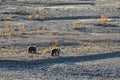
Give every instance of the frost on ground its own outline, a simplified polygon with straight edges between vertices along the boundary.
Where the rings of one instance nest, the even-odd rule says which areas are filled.
[[[120,78],[120,52],[114,52],[112,53],[105,54],[99,55],[82,56],[72,57],[63,57],[48,59],[30,60],[23,60],[19,61],[11,60],[1,60],[0,63],[0,78],[4,80],[24,80],[119,80]]]

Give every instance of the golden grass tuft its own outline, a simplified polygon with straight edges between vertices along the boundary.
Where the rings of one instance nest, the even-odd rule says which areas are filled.
[[[52,47],[53,49],[57,47],[57,43],[53,43]]]
[[[32,20],[31,19],[34,17],[32,15],[28,15],[28,19]]]
[[[10,31],[9,29],[10,35],[16,34],[15,33],[15,31],[14,24],[11,24],[10,27]]]
[[[19,34],[20,35],[24,33],[24,24],[20,24],[19,27],[18,35]]]
[[[37,13],[35,17],[37,19],[39,19],[40,17]]]
[[[13,49],[9,48],[0,48],[0,50],[5,51],[8,53],[14,53],[15,51]]]
[[[64,53],[68,53],[69,52],[68,48],[63,48],[65,49],[62,49],[63,54]]]
[[[103,25],[104,25],[108,22],[108,18],[105,16],[100,16],[102,17],[98,20],[96,21],[98,22]]]
[[[44,50],[43,48],[43,53],[49,53],[51,51],[50,48],[45,48]]]
[[[77,48],[76,50],[80,52],[84,51],[83,50],[83,48]]]
[[[12,17],[9,16],[5,17],[5,20],[11,20],[11,18]]]
[[[98,51],[100,51],[101,47],[100,49],[100,46],[95,46],[94,45],[93,50]]]
[[[51,49],[50,48],[47,48],[43,49],[43,56],[46,57],[47,56],[46,53],[50,53],[51,51]]]
[[[3,29],[0,29],[0,36],[3,36]]]
[[[78,22],[74,22],[73,25],[72,29],[73,28],[75,30],[83,29],[87,27],[81,22],[79,24]]]
[[[44,17],[46,14],[47,13],[43,10],[38,11],[40,10],[38,10],[36,16],[35,15],[36,19],[40,19]]]
[[[8,25],[5,25],[3,30],[4,34],[4,35],[8,35],[9,34],[9,30],[10,30],[8,27]]]
[[[0,36],[2,37],[3,36],[7,36],[18,35],[22,35],[24,32],[24,24],[23,23],[17,26],[17,28],[15,28],[14,24],[10,23],[12,24],[7,24],[3,27],[5,28],[0,28]],[[15,29],[18,29],[18,31],[15,31]]]
[[[43,49],[43,51],[42,51],[45,57],[46,55],[44,54],[49,53],[50,53],[52,49],[56,48],[57,46],[57,44],[55,42],[51,47]]]

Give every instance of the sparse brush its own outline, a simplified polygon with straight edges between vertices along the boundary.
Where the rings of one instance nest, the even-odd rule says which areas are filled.
[[[83,48],[77,48],[76,50],[80,52],[84,51],[83,50]]]
[[[24,26],[25,25],[21,24],[20,23],[19,27],[18,31],[19,29],[18,34],[20,35],[24,33]]]
[[[94,45],[93,50],[98,51],[101,49],[99,46],[95,46]]]
[[[11,18],[12,17],[9,16],[5,17],[5,20],[11,20]]]
[[[37,13],[35,17],[37,19],[39,19],[40,17]]]
[[[46,12],[43,10],[39,10],[41,11],[37,11],[37,15],[38,14],[43,16],[46,15]]]
[[[8,53],[14,53],[14,50],[10,48],[0,48],[0,50],[5,51]]]
[[[69,50],[67,48],[63,48],[65,49],[62,49],[63,54],[64,53],[68,53]]]
[[[84,24],[80,22],[81,23],[76,22],[74,23],[73,24],[73,29],[76,30],[82,29],[86,28]]]
[[[13,53],[14,51],[10,49],[8,49],[8,53]]]
[[[90,47],[89,45],[88,51],[91,52],[97,52],[101,50],[101,47],[96,45],[97,46],[95,46]]]
[[[46,14],[47,13],[43,10],[39,11],[38,12],[37,10],[36,19],[40,19],[44,17]]]
[[[108,20],[109,19],[105,16],[100,16],[102,17],[98,20],[96,21],[100,23],[99,24],[103,25],[107,24]]]
[[[53,43],[52,47],[53,49],[57,47],[57,43]]]
[[[49,53],[50,51],[50,49],[49,48],[45,48],[43,51],[43,53]]]
[[[56,43],[54,43],[51,48],[47,48],[43,49],[44,57],[45,55],[45,53],[50,53],[52,49],[53,49],[57,47]]]
[[[31,19],[34,17],[32,15],[28,15],[28,19],[32,20]]]
[[[8,35],[9,34],[9,30],[8,25],[5,25],[4,30],[4,35]]]
[[[14,24],[11,24],[10,27],[10,33],[11,35],[15,34],[15,31]]]
[[[50,53],[51,49],[50,48],[47,48],[43,49],[43,54],[44,58],[46,55],[44,54],[49,53]]]
[[[44,27],[42,27],[42,31],[46,30],[46,28]]]
[[[3,36],[3,31],[4,30],[0,29],[0,36]]]
[[[43,32],[48,29],[46,27],[42,27],[38,29],[39,32]]]
[[[3,29],[3,30],[0,31],[0,35],[6,35],[4,36],[11,35],[9,36],[14,35],[16,35],[14,34],[20,35],[24,33],[24,24],[20,24],[16,29],[14,26],[14,24],[9,24],[11,25],[5,25]]]
[[[105,48],[109,48],[108,44],[107,46],[106,44]]]

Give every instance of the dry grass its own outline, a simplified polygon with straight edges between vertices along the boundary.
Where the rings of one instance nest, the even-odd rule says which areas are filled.
[[[40,19],[44,17],[46,14],[47,13],[43,10],[40,10],[39,12],[39,10],[35,13],[37,13],[35,17],[37,18],[35,19]]]
[[[46,55],[44,54],[49,53],[50,53],[52,49],[53,49],[57,47],[57,44],[55,42],[51,47],[43,49],[43,51],[42,51],[44,55],[42,56],[46,57]]]
[[[28,19],[32,20],[31,19],[34,17],[32,15],[28,15]]]
[[[53,43],[52,47],[53,49],[57,47],[57,43]]]
[[[3,36],[3,29],[0,29],[0,36]]]
[[[15,31],[14,24],[11,24],[10,27],[10,33],[11,35],[15,34]]]
[[[46,54],[51,52],[51,48],[47,48],[43,49],[42,53],[43,51],[43,57],[47,57],[47,55]]]
[[[20,35],[24,33],[24,24],[20,24],[19,27],[18,35],[19,34]]]
[[[98,20],[96,21],[100,23],[99,24],[105,25],[106,23],[107,25],[108,19],[106,16],[100,16],[102,17]]]
[[[10,20],[13,19],[9,16],[7,16],[7,18],[6,16],[4,20],[7,20],[5,21]]]
[[[40,17],[37,13],[35,17],[37,19],[39,19]]]
[[[9,30],[10,30],[8,26],[9,25],[5,25],[3,31],[4,36],[5,35],[9,35]]]
[[[6,52],[6,53],[15,54],[23,54],[27,52],[27,49],[17,49],[10,46],[7,48],[0,48],[0,50]]]
[[[17,26],[19,27],[15,28],[14,24],[7,24],[3,27],[5,28],[0,28],[0,36],[2,37],[3,36],[7,36],[18,35],[22,35],[24,32],[24,24],[21,24]],[[18,29],[18,31],[15,31],[15,29]]]
[[[44,50],[43,48],[43,53],[48,53],[52,50],[49,48],[45,48]]]
[[[91,49],[93,52],[97,52],[101,50],[101,47],[96,45],[97,46],[93,46]]]
[[[37,28],[37,32],[45,32],[43,31],[47,30],[47,28],[43,26],[44,27],[42,27],[38,29]]]
[[[50,53],[51,51],[51,49],[53,49],[57,47],[57,44],[55,42],[52,46],[52,47],[47,48],[43,49],[43,53]]]
[[[82,22],[78,23],[79,22],[74,22],[73,24],[73,28],[74,30],[85,29],[86,27]]]
[[[14,53],[16,51],[10,48],[0,48],[0,50],[4,51],[8,53]]]

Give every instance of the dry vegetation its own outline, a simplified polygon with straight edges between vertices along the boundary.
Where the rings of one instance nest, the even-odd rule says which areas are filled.
[[[31,20],[36,19],[37,20],[42,19],[46,16],[46,12],[43,10],[39,10],[35,12],[37,13],[34,15],[30,14],[29,16],[28,14],[28,19]]]
[[[74,22],[73,25],[73,29],[76,30],[85,29],[86,27],[84,23],[80,22]]]
[[[2,27],[0,30],[0,36],[7,36],[18,35],[22,35],[24,32],[24,24],[21,24],[16,27],[18,28],[16,28],[14,24],[6,24],[3,29]],[[14,30],[16,29],[19,31]]]
[[[9,21],[12,19],[10,16],[7,16],[7,18],[6,16],[4,20]]]
[[[38,11],[40,10],[36,11],[36,19],[40,19],[44,18],[44,17],[46,14],[47,13],[43,10]]]
[[[48,39],[51,39],[51,43],[53,41],[52,37],[56,37],[56,36],[61,38],[61,41],[65,42],[64,41],[64,37],[65,39],[67,38],[69,44],[69,39],[72,39],[70,38],[71,36],[76,40],[74,41],[79,42],[79,39],[75,39],[79,37],[76,36],[82,35],[81,34],[81,32],[87,32],[89,36],[89,32],[86,31],[92,31],[92,29],[95,29],[99,27],[97,27],[92,24],[96,23],[96,18],[94,18],[99,16],[102,14],[97,15],[91,14],[91,10],[92,12],[94,10],[92,6],[89,6],[90,8],[90,10],[88,10],[88,6],[84,6],[85,7],[80,6],[80,8],[73,5],[67,6],[65,8],[60,6],[56,6],[54,7],[53,5],[46,8],[39,8],[33,9],[33,6],[29,6],[29,9],[24,7],[26,6],[25,4],[23,8],[18,10],[13,11],[17,18],[15,20],[18,20],[18,22],[13,24],[11,20],[14,22],[14,18],[8,14],[8,16],[4,16],[3,20],[6,22],[9,22],[9,24],[5,23],[3,24],[6,26],[0,25],[4,27],[2,28],[0,28],[0,35],[1,37],[4,36],[10,37],[14,35],[20,35],[31,36],[31,35],[35,36],[39,34],[39,35],[41,38],[39,39],[40,41],[42,37],[43,36],[47,35],[49,36]],[[82,47],[78,46],[75,50],[72,41],[69,49],[69,47],[66,41],[63,45],[62,43],[62,47],[66,47],[63,49],[63,53],[70,53],[70,50],[72,53],[72,50],[76,53],[81,53],[84,51],[93,52],[102,50],[103,48],[101,50],[101,46],[97,45],[93,46],[89,46],[91,45],[91,43],[87,43],[88,46],[84,46],[87,44],[82,44],[84,45]],[[99,18],[101,19],[97,19],[97,23],[103,26],[107,24],[109,25],[108,23],[109,19],[107,16],[103,16],[107,14],[103,14],[104,15]],[[42,53],[48,53],[50,52],[52,48],[56,48],[57,47],[56,43],[50,47],[44,48],[46,49],[41,50]],[[21,23],[22,18],[25,23],[23,24],[18,24],[19,20]],[[81,9],[84,13],[84,7],[87,15],[82,14],[81,11]],[[82,17],[74,20],[75,17],[79,16]],[[89,15],[91,17],[93,16],[93,22],[92,19],[89,19]],[[74,33],[74,30],[78,30],[78,33]],[[93,33],[98,30],[98,32],[100,31],[97,29],[97,30],[93,30]],[[33,43],[34,45],[35,40],[38,40],[34,38]],[[74,8],[77,11],[75,12],[74,13]],[[86,11],[90,12],[90,14],[88,12],[88,15]],[[104,32],[104,30],[106,28],[102,28]],[[42,39],[44,43],[44,41],[46,39]],[[85,39],[88,37],[86,37],[82,38]],[[49,12],[51,11],[56,11],[54,12]],[[31,10],[32,12],[28,11]],[[66,43],[67,45],[67,46],[65,45]],[[97,12],[97,7],[96,10]],[[69,14],[67,13],[70,12]],[[65,18],[66,20],[63,19]],[[55,32],[53,31],[56,30]],[[35,44],[37,45],[36,42]],[[87,47],[88,49],[85,48]],[[102,9],[101,7],[100,9]],[[5,12],[4,10],[3,12]],[[8,11],[7,13],[9,13]],[[19,17],[17,17],[18,15]],[[85,16],[85,20],[84,18]],[[49,19],[50,17],[50,21]],[[83,20],[81,19],[83,18]],[[35,22],[35,26],[34,24]],[[27,30],[28,28],[28,32]],[[108,30],[107,28],[106,30]],[[96,32],[94,33],[96,34]],[[94,35],[96,36],[98,35]],[[93,37],[92,35],[91,37]],[[29,38],[28,40],[30,40]],[[48,43],[47,41],[46,43]],[[119,9],[119,6],[118,7]],[[99,11],[99,8],[98,9]],[[19,19],[20,17],[20,20]],[[47,19],[49,20],[46,20]],[[44,26],[45,25],[47,26]],[[70,31],[72,32],[69,32]],[[51,34],[53,35],[50,35]],[[81,38],[83,37],[80,37]],[[72,45],[72,48],[71,47]]]
[[[103,26],[107,24],[108,20],[109,19],[105,16],[101,16],[101,18],[97,21],[100,25],[104,25]]]
[[[57,47],[57,43],[54,43],[52,46],[47,48],[43,49],[43,51],[42,51],[45,57],[48,56],[45,54],[50,53],[51,53],[51,50]]]
[[[28,15],[28,19],[32,20],[31,19],[34,17],[32,15]]]

